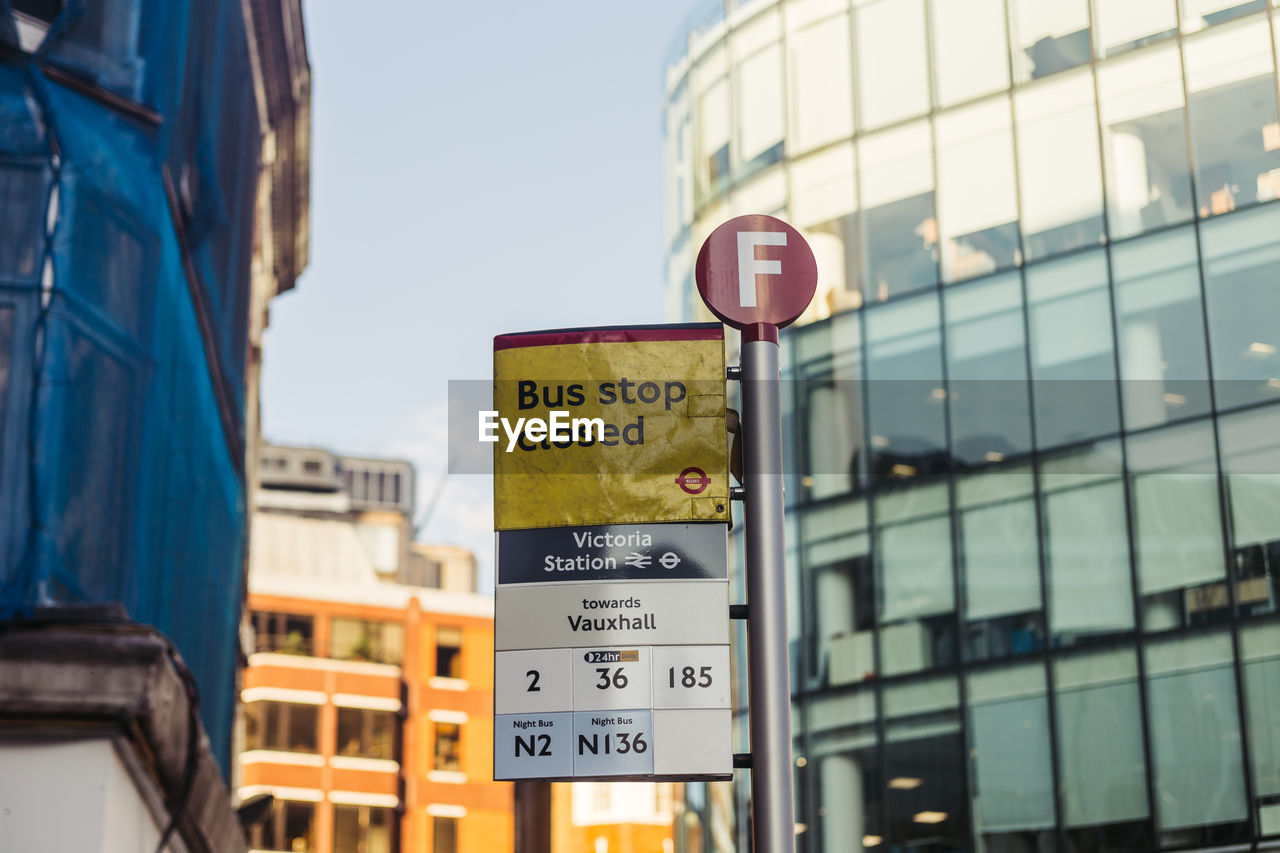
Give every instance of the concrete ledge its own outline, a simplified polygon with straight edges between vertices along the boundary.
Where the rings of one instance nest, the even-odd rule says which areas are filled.
[[[142,797],[159,803],[165,814],[157,816],[162,825],[167,824],[170,812],[181,804],[188,763],[188,736],[192,730],[198,741],[191,787],[176,832],[189,851],[243,853],[247,848],[226,788],[199,719],[195,718],[179,668],[181,661],[163,637],[149,627],[127,622],[36,622],[0,624],[0,737],[9,740],[47,741],[103,733],[124,735],[143,778],[134,778]]]

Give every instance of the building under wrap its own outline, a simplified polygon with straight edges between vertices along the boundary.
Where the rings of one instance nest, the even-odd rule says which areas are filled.
[[[257,375],[267,300],[292,287],[307,259],[310,77],[298,0],[0,0],[0,621],[0,712],[9,718],[114,720],[147,742],[166,788],[164,737],[177,730],[176,789],[161,792],[166,805],[191,794],[192,751],[185,746],[184,711],[166,710],[146,688],[135,698],[152,716],[130,717],[127,662],[162,649],[153,666],[182,676],[187,702],[194,702],[222,777],[229,768],[244,591],[249,457],[257,440]],[[57,667],[114,648],[81,684]]]

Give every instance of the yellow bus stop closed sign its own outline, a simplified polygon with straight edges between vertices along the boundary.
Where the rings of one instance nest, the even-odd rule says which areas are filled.
[[[500,335],[494,341],[494,410],[480,413],[479,439],[494,442],[494,496],[495,530],[506,530],[583,525],[730,520],[726,419],[724,330],[718,323],[546,331]]]

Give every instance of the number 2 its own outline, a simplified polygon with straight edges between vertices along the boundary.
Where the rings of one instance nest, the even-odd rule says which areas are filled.
[[[531,679],[526,692],[540,692],[540,688],[538,685],[540,674],[538,670],[530,670],[526,672],[526,677],[530,677]]]

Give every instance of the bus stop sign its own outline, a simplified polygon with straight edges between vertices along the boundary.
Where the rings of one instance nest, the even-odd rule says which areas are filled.
[[[703,244],[696,261],[695,276],[700,295],[713,314],[729,325],[743,331],[745,340],[777,340],[777,329],[793,322],[804,312],[816,292],[817,271],[815,258],[805,239],[794,227],[774,217],[756,214],[736,217],[717,227]]]

